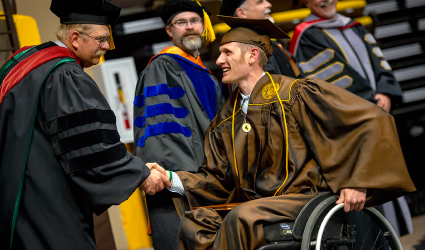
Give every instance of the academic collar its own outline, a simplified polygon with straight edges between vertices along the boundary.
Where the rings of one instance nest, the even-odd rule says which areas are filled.
[[[335,18],[331,19],[321,19],[324,20],[313,24],[313,26],[320,28],[335,28],[344,27],[349,23],[351,19],[337,13]],[[321,18],[313,14],[311,14],[302,22],[308,22],[318,20]]]
[[[177,55],[195,64],[200,66],[206,70],[208,70],[203,64],[201,59],[199,51],[198,52],[198,56],[196,59],[190,54],[180,48],[176,46],[171,46],[164,49],[156,55],[151,58],[148,64],[149,65],[153,60],[155,58],[160,55],[165,54],[172,54]]]
[[[54,42],[56,44],[61,47],[63,47],[69,49],[62,41],[58,40]]]
[[[58,40],[57,41],[53,42],[57,45],[64,48],[68,49],[70,52],[71,53],[74,55],[73,58],[76,59],[77,63],[82,67],[83,67],[82,63],[78,57],[76,56],[74,52],[70,50],[68,46],[65,45],[62,41]]]

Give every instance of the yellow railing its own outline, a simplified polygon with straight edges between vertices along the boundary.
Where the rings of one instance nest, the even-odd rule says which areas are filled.
[[[297,20],[301,21],[305,19],[311,12],[307,7],[302,9],[298,9],[280,12],[270,14],[273,19],[274,19],[275,23],[279,23],[290,22]],[[341,12],[346,11],[350,9],[355,9],[364,8],[367,3],[363,0],[356,0],[354,1],[339,1],[337,4],[337,12]],[[213,28],[216,34],[223,33],[227,32],[230,28],[226,23],[220,23],[213,26]],[[368,22],[371,23],[371,19],[368,17],[359,17],[360,21],[355,19],[364,25]]]

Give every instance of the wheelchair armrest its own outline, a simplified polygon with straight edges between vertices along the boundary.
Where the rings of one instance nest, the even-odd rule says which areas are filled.
[[[227,204],[223,204],[207,206],[201,206],[204,208],[211,208],[216,211],[229,211],[231,210],[238,205],[243,203],[229,203]],[[191,210],[195,210],[201,207],[192,207]]]

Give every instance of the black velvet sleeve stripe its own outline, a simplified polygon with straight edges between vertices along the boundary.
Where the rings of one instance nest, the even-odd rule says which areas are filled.
[[[79,157],[66,161],[62,161],[61,164],[64,169],[66,174],[69,174],[77,172],[83,171],[114,162],[123,159],[127,153],[127,149],[123,143],[121,143],[108,149],[103,151],[86,155]]]
[[[72,136],[56,141],[52,142],[53,149],[55,154],[58,155],[89,146],[100,143],[116,143],[120,141],[120,136],[116,130],[109,130],[99,129],[97,130],[89,131]]]
[[[116,123],[116,118],[114,113],[110,110],[104,110],[90,109],[92,110],[87,110],[66,115],[47,122],[45,124],[45,128],[49,136],[75,127],[87,124],[96,122],[111,123]]]

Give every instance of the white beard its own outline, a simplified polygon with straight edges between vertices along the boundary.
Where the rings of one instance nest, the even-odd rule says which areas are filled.
[[[194,51],[200,49],[202,45],[202,40],[201,36],[197,36],[190,38],[186,37],[182,37],[181,42],[182,46],[188,51]]]

